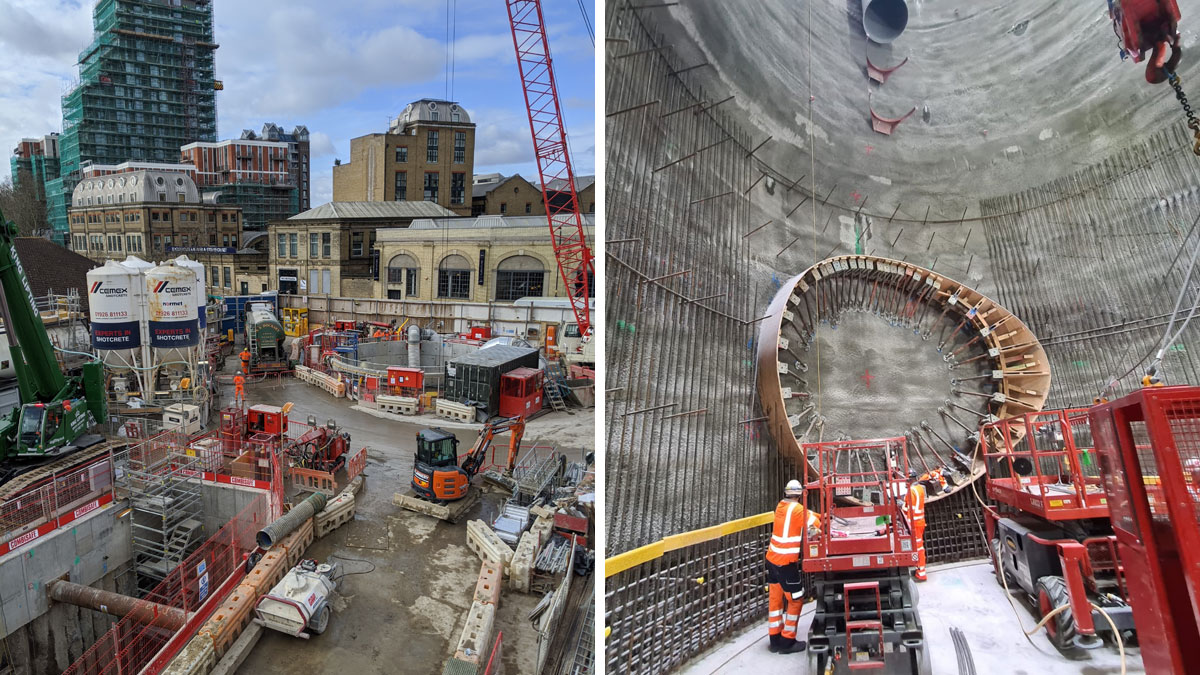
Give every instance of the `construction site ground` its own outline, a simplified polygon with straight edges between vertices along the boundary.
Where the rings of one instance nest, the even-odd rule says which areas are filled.
[[[345,576],[329,627],[323,635],[306,640],[267,630],[237,672],[261,674],[441,672],[462,631],[480,568],[480,559],[466,547],[466,520],[478,518],[491,522],[505,496],[476,478],[476,486],[484,486],[484,498],[456,525],[402,510],[391,503],[393,494],[410,486],[416,431],[429,426],[443,426],[459,437],[461,453],[474,443],[478,426],[443,424],[436,418],[413,418],[414,422],[386,419],[352,408],[353,402],[332,398],[323,391],[291,378],[247,384],[248,404],[294,405],[290,419],[304,421],[310,413],[322,423],[331,418],[352,435],[351,449],[370,447],[364,490],[359,494],[356,518],[324,538],[316,540],[305,555],[321,562],[335,555],[348,573],[371,572]],[[526,617],[542,596],[504,590],[494,626],[503,633],[503,660],[507,673],[534,672],[538,635]],[[570,461],[580,461],[591,444],[594,412],[575,410],[575,414],[549,413],[528,424],[524,444],[557,445]],[[220,394],[228,401],[233,387],[225,387]],[[506,448],[506,436],[495,442]]]
[[[1117,646],[1109,642],[1097,649],[1081,652],[1078,660],[1070,660],[1055,650],[1042,630],[1032,637],[1033,645],[1023,637],[1022,630],[1030,630],[1037,622],[1030,604],[1014,593],[1015,614],[1004,596],[1004,590],[996,581],[990,560],[973,561],[929,567],[927,582],[918,585],[918,605],[935,675],[960,672],[950,632],[950,627],[958,627],[966,635],[977,675],[1097,675],[1121,673],[1121,660]],[[741,631],[699,655],[681,670],[687,675],[755,675],[766,672],[810,673],[807,654],[778,655],[769,653],[765,611],[763,622]],[[1139,649],[1126,646],[1127,673],[1145,673]],[[813,604],[808,601],[802,610],[797,637],[804,639],[811,623]]]

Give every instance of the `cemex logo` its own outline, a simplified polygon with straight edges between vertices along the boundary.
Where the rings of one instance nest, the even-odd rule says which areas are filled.
[[[107,296],[128,295],[128,288],[108,287],[102,287],[104,283],[103,281],[97,281],[91,286],[90,291],[93,294],[97,294]]]
[[[154,289],[154,293],[160,293],[164,291],[168,285],[168,281],[160,281]]]

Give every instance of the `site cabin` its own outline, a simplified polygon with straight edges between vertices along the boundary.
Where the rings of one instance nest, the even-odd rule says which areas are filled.
[[[503,417],[515,417],[522,416],[528,418],[543,408],[544,374],[541,370],[525,367],[521,367],[501,375],[500,386],[499,415]]]
[[[424,374],[423,369],[398,366],[388,366],[387,371],[387,383],[390,394],[418,397],[424,388]]]

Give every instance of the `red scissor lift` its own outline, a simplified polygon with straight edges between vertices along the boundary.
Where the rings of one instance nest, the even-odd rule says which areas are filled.
[[[908,455],[904,437],[864,441],[842,441],[805,444],[805,487],[819,500],[815,508],[822,516],[819,532],[808,535],[804,543],[803,570],[811,575],[816,612],[808,636],[811,672],[822,673],[864,669],[885,669],[889,672],[931,673],[909,568],[918,564],[912,529],[901,508],[907,491]]]
[[[1103,643],[1097,633],[1111,633],[1111,626],[1091,604],[1101,606],[1121,632],[1134,630],[1125,571],[1117,552],[1087,409],[1066,409],[1030,413],[982,425],[981,434],[988,473],[986,493],[997,503],[996,511],[985,510],[987,532],[998,582],[1029,595],[1041,618],[1065,603],[1071,609],[1058,614],[1045,626],[1051,642],[1063,653],[1098,647]]]
[[[1185,674],[1200,673],[1200,386],[1150,387],[1091,409],[1089,415],[1096,438],[1100,471],[1121,560],[1125,564],[1129,598],[1138,627],[1142,659],[1147,673]]]

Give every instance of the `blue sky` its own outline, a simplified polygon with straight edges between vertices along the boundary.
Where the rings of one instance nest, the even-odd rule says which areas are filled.
[[[358,0],[341,4],[326,0],[215,0],[216,72],[226,87],[217,96],[218,138],[236,138],[243,129],[261,130],[263,122],[271,121],[289,129],[304,123],[312,134],[313,205],[330,200],[333,158],[349,159],[350,138],[387,129],[388,121],[414,99],[448,97],[463,104],[477,125],[475,172],[519,173],[536,182],[537,173],[504,0]],[[91,41],[91,1],[52,0],[0,0],[0,147],[10,152],[20,139],[61,130],[60,96],[77,77],[76,56]],[[549,0],[543,4],[559,90],[577,174],[594,174],[595,140],[595,53],[577,2]],[[454,45],[453,93],[447,91],[446,43]],[[447,1],[453,11],[452,40],[447,41]],[[9,175],[8,161],[0,163],[0,181]],[[585,0],[590,22],[594,22],[594,2]]]

